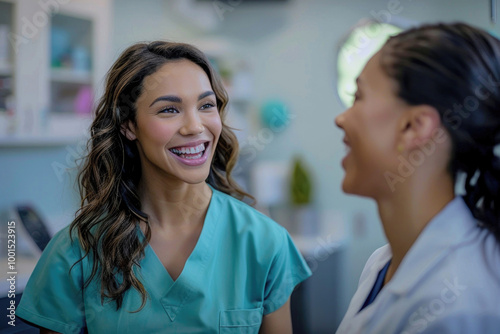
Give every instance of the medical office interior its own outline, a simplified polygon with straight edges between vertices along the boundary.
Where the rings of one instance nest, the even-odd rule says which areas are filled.
[[[343,194],[341,188],[343,173],[340,161],[346,154],[341,131],[334,126],[334,118],[349,106],[354,91],[353,80],[367,59],[388,35],[409,27],[428,22],[460,20],[483,28],[494,34],[500,33],[496,17],[496,0],[182,0],[0,0],[0,168],[1,255],[0,286],[3,308],[8,306],[10,285],[7,279],[7,221],[15,221],[17,230],[16,275],[16,294],[18,299],[44,245],[32,241],[46,234],[50,236],[71,222],[80,203],[75,181],[79,159],[83,156],[95,102],[102,92],[105,75],[112,63],[127,46],[139,41],[166,40],[192,43],[206,53],[222,77],[229,94],[228,123],[234,128],[240,143],[240,159],[235,172],[237,181],[257,199],[257,208],[287,228],[314,274],[296,290],[292,298],[294,333],[333,333],[339,324],[357,285],[360,274],[369,255],[385,242],[374,203],[369,200]],[[16,327],[8,326],[6,317],[2,316],[0,331],[7,333],[34,333],[17,320]]]

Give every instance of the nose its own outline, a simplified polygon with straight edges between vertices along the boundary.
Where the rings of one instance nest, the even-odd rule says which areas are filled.
[[[336,117],[334,121],[336,126],[341,129],[343,129],[343,125],[345,120],[345,113],[347,112],[344,112],[342,113]]]
[[[190,135],[194,135],[201,134],[205,129],[201,120],[198,114],[197,110],[193,112],[187,112],[184,117],[182,126],[180,130],[181,134],[186,136]]]

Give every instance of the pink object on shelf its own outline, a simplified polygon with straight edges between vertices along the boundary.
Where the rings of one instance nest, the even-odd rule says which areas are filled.
[[[79,115],[86,115],[90,114],[92,110],[93,100],[91,88],[90,86],[84,86],[79,90],[74,102],[74,109],[76,114]]]

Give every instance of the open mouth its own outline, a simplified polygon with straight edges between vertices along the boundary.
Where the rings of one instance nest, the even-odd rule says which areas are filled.
[[[205,142],[200,144],[196,146],[188,147],[177,147],[169,149],[171,152],[180,157],[184,159],[191,160],[195,160],[201,158],[204,154],[209,144],[209,142]]]
[[[344,137],[343,142],[345,145],[345,149],[348,154],[351,149],[351,147],[349,141],[345,138]]]

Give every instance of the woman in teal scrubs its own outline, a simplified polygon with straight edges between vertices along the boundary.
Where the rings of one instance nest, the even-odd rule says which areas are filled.
[[[79,177],[82,206],[71,225],[56,234],[45,250],[30,279],[16,312],[19,317],[41,328],[43,333],[246,333],[292,333],[289,298],[295,286],[312,274],[285,229],[241,201],[246,195],[230,177],[238,155],[237,139],[224,121],[227,96],[219,78],[204,55],[198,49],[184,43],[154,42],[149,44],[137,44],[124,51],[108,73],[105,92],[98,105],[89,143],[89,152]]]

